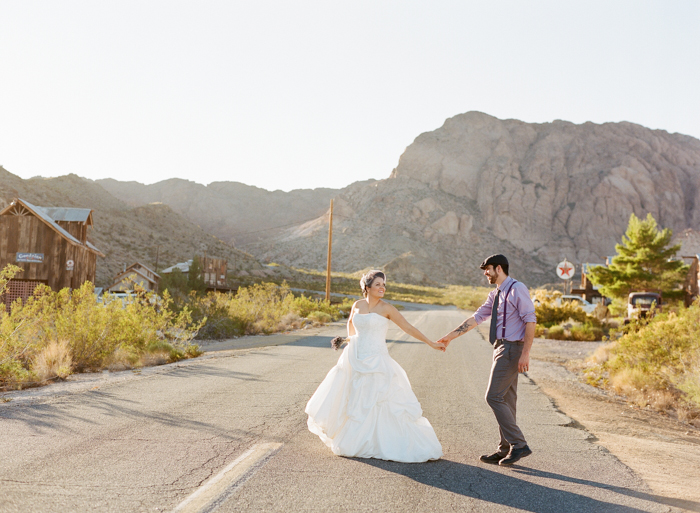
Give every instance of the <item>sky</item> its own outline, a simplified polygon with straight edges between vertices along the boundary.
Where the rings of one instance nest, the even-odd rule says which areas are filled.
[[[540,123],[561,119],[577,123],[626,121],[700,138],[700,2],[696,0],[479,1],[461,0],[246,1],[0,0],[0,166],[23,178],[74,174],[91,179],[111,178],[148,184],[175,177],[206,184],[217,181],[236,181],[270,190],[327,187],[340,188],[358,180],[388,178],[404,150],[419,134],[439,128],[447,118],[475,109],[497,117]]]

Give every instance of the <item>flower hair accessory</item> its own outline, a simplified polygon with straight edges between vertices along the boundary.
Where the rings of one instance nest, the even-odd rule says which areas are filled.
[[[360,284],[361,290],[364,296],[368,295],[367,294],[367,290],[371,285],[375,278],[379,277],[383,278],[386,283],[386,277],[385,273],[379,270],[372,270],[362,276],[360,280]]]

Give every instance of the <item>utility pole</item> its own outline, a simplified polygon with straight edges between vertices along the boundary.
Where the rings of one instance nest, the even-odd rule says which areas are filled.
[[[331,272],[331,259],[332,237],[333,211],[333,199],[331,199],[330,202],[329,224],[328,241],[327,268],[326,279],[326,283],[325,300],[330,303],[330,294]]]
[[[155,268],[155,272],[158,273],[159,255],[159,249],[161,246],[162,245],[158,245],[156,246],[157,254],[156,252]]]

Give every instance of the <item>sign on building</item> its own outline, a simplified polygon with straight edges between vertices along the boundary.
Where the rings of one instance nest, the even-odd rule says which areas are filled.
[[[44,259],[44,253],[16,253],[16,262],[42,263]]]

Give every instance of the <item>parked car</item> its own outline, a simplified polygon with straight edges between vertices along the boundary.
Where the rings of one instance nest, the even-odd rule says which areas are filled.
[[[575,295],[563,295],[555,300],[555,305],[560,306],[564,303],[571,303],[575,305],[579,306],[588,314],[592,314],[595,309],[596,309],[596,305],[591,303],[579,296]]]
[[[650,313],[653,307],[655,312],[661,311],[662,300],[660,294],[652,292],[634,292],[629,294],[628,298],[627,313],[627,317],[626,321],[637,318],[647,317]]]

